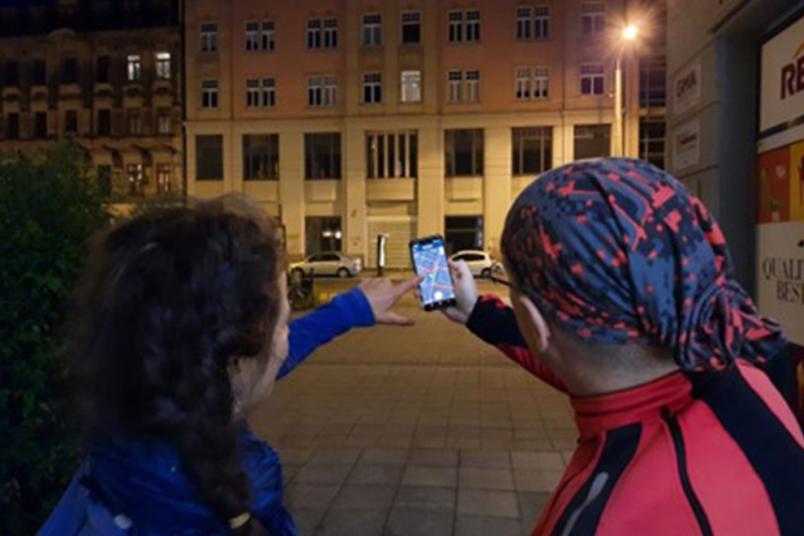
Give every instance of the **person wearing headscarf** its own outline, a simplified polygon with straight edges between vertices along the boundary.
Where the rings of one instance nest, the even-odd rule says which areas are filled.
[[[490,295],[478,298],[471,275],[463,264],[452,265],[458,298],[458,307],[445,312],[485,341],[495,345],[523,367],[569,395],[578,430],[577,447],[534,530],[533,535],[696,534],[794,535],[804,530],[804,438],[795,417],[763,369],[785,351],[786,342],[778,323],[762,316],[736,278],[723,234],[702,203],[672,176],[640,160],[609,158],[576,162],[547,172],[524,190],[509,210],[502,238],[502,249],[511,284],[511,308]]]

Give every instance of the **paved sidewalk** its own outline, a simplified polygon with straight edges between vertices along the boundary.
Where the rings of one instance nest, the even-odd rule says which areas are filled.
[[[558,481],[574,443],[575,433],[568,402],[563,396],[536,379],[459,326],[453,325],[439,314],[422,313],[411,299],[399,310],[416,318],[417,326],[407,329],[381,327],[355,331],[323,348],[281,383],[252,419],[253,427],[278,449],[285,468],[286,501],[303,535],[388,536],[442,535],[451,536],[517,536],[529,533],[549,494]]]

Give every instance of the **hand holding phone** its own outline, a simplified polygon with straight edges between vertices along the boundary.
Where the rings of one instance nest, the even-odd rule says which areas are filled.
[[[417,239],[410,242],[411,257],[415,271],[422,279],[419,285],[420,296],[423,307],[426,311],[451,307],[456,304],[456,300],[451,273],[449,267],[443,237],[438,235]]]

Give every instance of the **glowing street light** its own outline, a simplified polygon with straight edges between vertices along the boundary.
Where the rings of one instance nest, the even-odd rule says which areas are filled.
[[[623,28],[622,35],[623,39],[627,41],[634,41],[638,34],[638,28],[633,24],[629,24]]]
[[[631,43],[635,42],[639,32],[637,26],[633,24],[629,24],[623,27],[621,34],[621,40],[615,66],[615,101],[613,133],[614,143],[614,156],[624,156],[623,136],[622,97],[622,77],[621,60],[624,49]]]

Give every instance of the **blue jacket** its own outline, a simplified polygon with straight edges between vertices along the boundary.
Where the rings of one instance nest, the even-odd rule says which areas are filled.
[[[91,450],[77,471],[62,498],[38,534],[42,536],[57,536],[140,535],[144,536],[218,534],[228,532],[228,521],[220,518],[198,499],[191,483],[181,471],[178,453],[168,443],[120,438],[109,445]],[[279,373],[279,378],[286,376],[317,348],[354,327],[374,325],[375,321],[370,305],[362,291],[355,289],[336,298],[308,315],[292,322],[289,331],[289,355]],[[291,517],[282,505],[282,475],[281,464],[275,451],[250,431],[244,422],[240,429],[242,465],[249,477],[251,488],[251,513],[275,536],[291,536],[296,534],[296,527]]]

